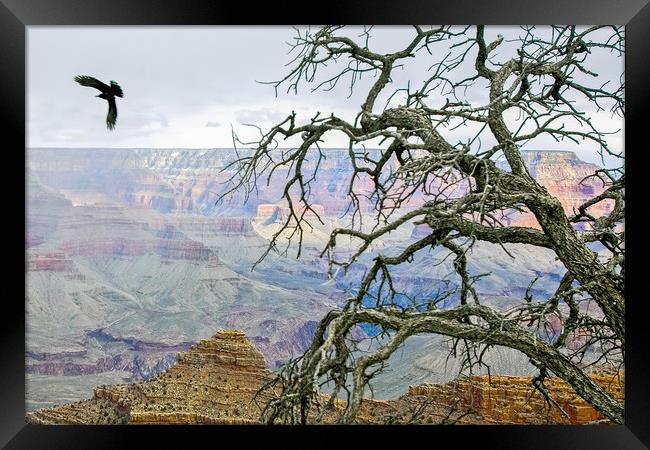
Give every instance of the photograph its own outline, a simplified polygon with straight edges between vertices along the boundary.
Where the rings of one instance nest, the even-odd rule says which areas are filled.
[[[625,176],[626,25],[275,25],[163,26],[29,25],[25,32],[25,422],[38,425],[560,425],[608,427],[626,425]]]

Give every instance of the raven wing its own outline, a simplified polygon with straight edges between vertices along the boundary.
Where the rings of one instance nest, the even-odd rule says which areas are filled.
[[[83,86],[92,87],[97,89],[104,93],[108,92],[110,90],[109,86],[98,80],[96,78],[84,75],[78,75],[73,79],[78,83]]]
[[[123,92],[121,88],[115,81],[111,80],[110,83],[110,87],[112,94],[118,97],[123,97]]]
[[[108,113],[106,119],[107,128],[112,131],[115,127],[117,116],[117,109],[114,96],[109,96],[107,100],[109,105]]]

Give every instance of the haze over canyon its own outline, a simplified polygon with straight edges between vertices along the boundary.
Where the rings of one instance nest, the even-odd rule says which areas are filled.
[[[235,168],[221,170],[236,157],[233,149],[92,149],[34,148],[28,150],[26,222],[27,410],[88,398],[96,385],[138,381],[152,378],[175,363],[177,354],[220,329],[242,329],[264,357],[270,371],[307,348],[318,321],[328,310],[340,306],[375,254],[402,247],[425,230],[415,225],[380,242],[347,273],[328,281],[326,260],[320,256],[332,228],[348,225],[347,178],[351,171],[347,150],[327,150],[311,196],[322,222],[307,236],[301,258],[271,253],[254,271],[250,271],[288,211],[279,201],[283,185],[279,176],[268,187],[263,182],[245,203],[243,192],[217,202]],[[565,271],[552,252],[523,245],[508,245],[509,256],[500,246],[483,243],[475,245],[468,263],[471,273],[492,273],[478,281],[476,287],[488,301],[506,305],[520,301],[533,278],[538,277],[532,295],[550,295]],[[453,361],[446,362],[446,339],[416,336],[390,358],[389,370],[376,380],[376,397],[396,398],[414,383],[451,381],[458,373]],[[523,153],[532,175],[560,199],[568,212],[603,190],[598,179],[583,180],[599,167],[580,161],[572,152],[528,151]],[[422,296],[434,293],[443,283],[453,283],[451,262],[442,251],[431,251],[396,269],[393,279],[399,288]],[[487,356],[494,373],[522,375],[534,373],[524,357],[497,347]],[[532,216],[513,212],[503,220],[527,226],[537,226]],[[601,201],[597,215],[612,206]],[[360,339],[371,330],[358,329]]]

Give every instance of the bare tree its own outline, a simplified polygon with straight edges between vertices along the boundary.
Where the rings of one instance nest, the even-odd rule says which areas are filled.
[[[227,194],[242,189],[248,194],[283,170],[287,174],[283,195],[290,211],[260,260],[285,241],[292,242],[299,258],[304,234],[322,219],[314,208],[310,190],[318,180],[319,165],[328,151],[319,145],[327,134],[342,133],[349,139],[350,179],[346,181],[350,200],[350,227],[333,229],[321,256],[328,258],[330,276],[340,269],[346,272],[381,238],[409,223],[429,226],[428,235],[416,238],[397,255],[378,254],[343,308],[331,311],[323,318],[306,353],[284,366],[270,386],[276,394],[263,411],[266,422],[304,423],[311,414],[323,408],[321,388],[326,382],[334,386],[330,399],[344,393],[348,402],[341,421],[353,423],[368,383],[405,339],[421,332],[443,335],[455,339],[454,351],[462,353],[469,367],[479,364],[490,346],[505,346],[524,353],[541,372],[531,382],[541,390],[548,371],[562,378],[583,398],[614,422],[623,423],[624,407],[586,375],[583,357],[588,349],[598,348],[599,361],[622,361],[625,347],[624,255],[624,187],[623,156],[608,146],[607,135],[583,110],[586,103],[622,117],[624,113],[624,80],[601,83],[589,64],[594,52],[610,52],[614,62],[624,54],[624,31],[616,27],[520,27],[509,40],[500,35],[490,41],[484,27],[414,27],[411,41],[400,51],[384,54],[371,50],[371,27],[352,37],[344,27],[328,26],[315,30],[297,30],[289,73],[273,85],[296,91],[302,82],[327,91],[346,81],[352,93],[362,76],[375,75],[353,122],[335,115],[317,114],[301,123],[295,111],[251,143],[234,136],[235,143],[253,148],[233,163],[238,169]],[[486,306],[474,286],[478,276],[467,269],[470,250],[479,241],[500,245],[507,252],[508,244],[523,244],[552,250],[567,270],[551,298],[533,298],[530,288],[517,307],[505,309]],[[541,134],[562,141],[585,142],[602,154],[621,159],[621,167],[593,173],[603,184],[602,192],[568,214],[559,201],[529,174],[520,148]],[[459,282],[445,294],[458,296],[458,306],[441,308],[438,296],[408,306],[396,301],[397,292],[391,276],[396,266],[410,263],[418,252],[443,247],[451,259]],[[433,63],[423,82],[388,92],[395,69],[414,57],[428,57]],[[375,324],[383,330],[375,350],[360,355],[350,333],[361,323]],[[538,228],[510,225],[505,219],[513,210],[530,212],[539,224]],[[604,200],[613,204],[610,214],[596,218],[589,208]],[[339,256],[336,242],[343,238],[356,241],[355,251]],[[451,131],[463,127],[472,132],[472,138],[453,142]],[[279,149],[279,143],[292,136],[301,140],[295,148]],[[358,189],[360,182],[369,178],[374,187],[370,193]],[[366,151],[365,144],[379,140],[382,150]],[[548,333],[552,321],[561,323],[558,333]],[[604,250],[595,253],[592,243],[599,242]],[[424,199],[417,207],[410,207],[417,196]],[[597,305],[585,311],[584,301]]]

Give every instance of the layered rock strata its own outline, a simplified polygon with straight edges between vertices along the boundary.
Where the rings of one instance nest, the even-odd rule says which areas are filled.
[[[95,387],[93,399],[42,409],[27,413],[27,423],[38,424],[258,424],[262,406],[269,400],[269,392],[259,391],[263,384],[271,379],[272,373],[267,370],[264,358],[240,330],[224,330],[179,354],[177,365],[149,380],[138,383]],[[569,386],[558,378],[548,377],[545,384],[554,401],[550,405],[545,402],[540,393],[534,390],[529,377],[499,376],[475,376],[443,384],[411,386],[406,394],[398,399],[385,401],[365,399],[359,412],[358,422],[367,424],[406,423],[513,424],[538,424],[549,423],[582,424],[603,421],[603,416],[578,397]],[[600,373],[591,375],[593,379],[622,402],[624,393],[623,374]],[[333,407],[326,410],[322,418],[322,423],[334,423],[339,419],[345,405],[342,401],[336,401]]]
[[[225,330],[206,340],[202,340],[187,351],[179,354],[178,363],[165,372],[141,383],[96,387],[92,399],[35,411],[27,414],[27,422],[38,424],[116,424],[120,423],[137,424],[211,424],[224,423],[228,424],[253,423],[257,421],[260,411],[253,399],[260,386],[270,377],[263,356],[247,339],[242,331]]]
[[[406,397],[430,399],[438,405],[449,407],[454,406],[457,412],[465,411],[469,414],[460,422],[480,424],[568,424],[577,425],[607,421],[605,417],[577,395],[569,385],[558,377],[549,377],[543,382],[551,400],[547,402],[542,393],[534,388],[529,377],[523,377],[499,375],[477,375],[468,378],[456,380],[443,384],[430,384],[411,386]],[[624,372],[615,373],[594,373],[589,376],[619,401],[624,402]]]

